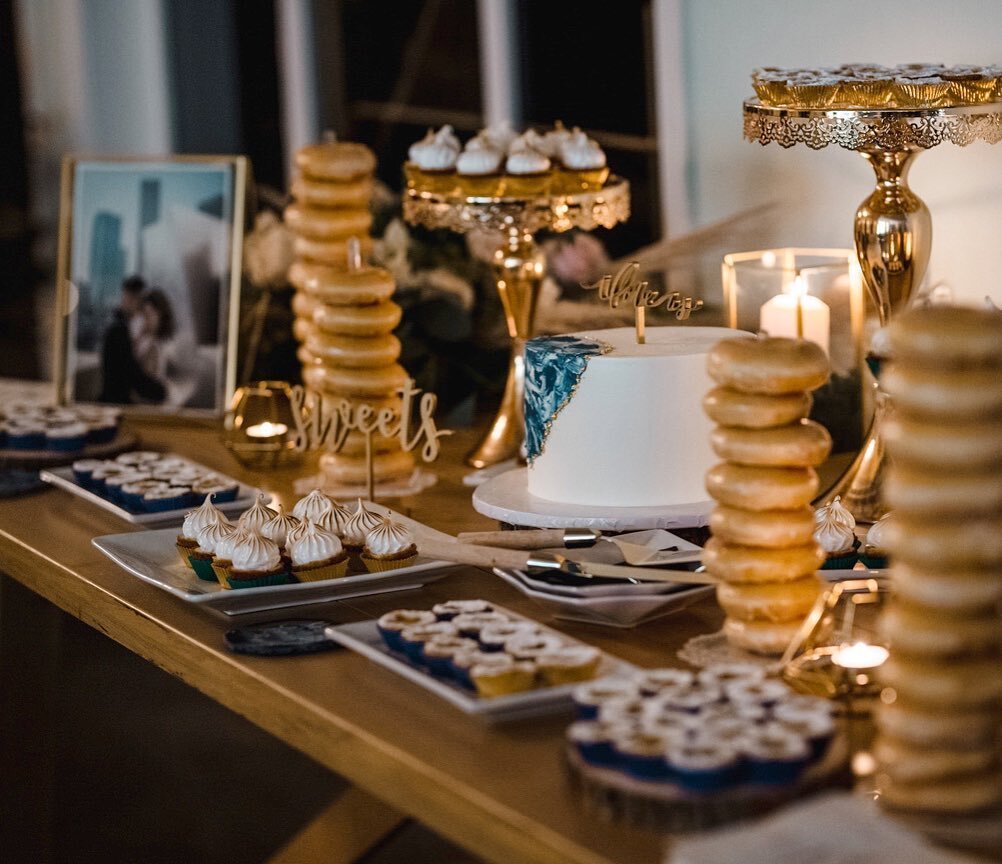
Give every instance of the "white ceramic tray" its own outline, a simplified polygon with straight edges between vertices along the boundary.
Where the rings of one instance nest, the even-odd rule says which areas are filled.
[[[610,532],[632,531],[659,528],[670,530],[677,528],[702,527],[707,524],[713,501],[651,507],[607,507],[553,502],[533,496],[528,491],[528,468],[518,468],[490,478],[478,486],[473,493],[473,506],[481,514],[508,524],[540,528],[590,528]]]
[[[446,679],[434,676],[413,664],[403,655],[393,651],[387,646],[379,633],[376,620],[327,627],[325,633],[330,638],[433,693],[468,714],[479,716],[491,721],[511,720],[564,710],[572,705],[572,694],[577,684],[545,687],[493,698],[480,698],[474,692]],[[633,665],[604,653],[595,677],[627,673],[635,669]],[[566,644],[583,644],[555,631],[549,631],[560,637]],[[502,608],[495,605],[496,609],[516,619],[530,620]],[[541,624],[543,631],[550,630]]]
[[[132,524],[145,526],[175,524],[179,524],[193,507],[187,507],[168,511],[149,513],[133,513],[121,507],[112,501],[86,488],[75,479],[71,466],[41,471],[39,475],[41,480],[70,492]],[[220,503],[216,506],[225,513],[238,512],[249,508],[261,493],[260,489],[242,484],[238,484],[237,498],[231,502]],[[271,501],[269,496],[264,503]]]
[[[186,601],[228,615],[233,615],[394,591],[413,589],[443,578],[452,564],[441,560],[421,558],[412,566],[382,573],[357,575],[322,581],[230,590],[217,584],[200,579],[180,561],[175,547],[176,529],[162,529],[98,537],[92,541],[94,546],[129,573]],[[392,514],[395,520],[411,525],[414,521],[380,507],[381,512]]]

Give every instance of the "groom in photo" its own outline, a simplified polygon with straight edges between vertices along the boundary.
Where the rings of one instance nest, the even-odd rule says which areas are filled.
[[[166,392],[164,385],[146,373],[136,359],[130,332],[130,321],[139,311],[146,286],[144,281],[139,275],[132,275],[123,282],[119,307],[115,310],[113,319],[104,334],[101,355],[102,389],[98,401],[117,404],[127,404],[136,401],[137,397],[146,402],[157,404],[163,402]]]

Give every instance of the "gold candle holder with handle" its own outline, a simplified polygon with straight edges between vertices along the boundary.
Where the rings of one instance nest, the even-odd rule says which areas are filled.
[[[525,341],[533,335],[534,318],[544,271],[544,261],[533,236],[540,231],[562,232],[575,228],[591,230],[597,227],[610,228],[630,216],[629,183],[624,179],[611,175],[601,189],[565,194],[548,194],[535,197],[469,197],[435,193],[410,187],[406,191],[403,204],[404,218],[409,222],[433,229],[447,229],[460,233],[478,230],[498,232],[502,238],[493,263],[498,290],[512,343],[507,380],[500,406],[485,436],[467,456],[468,465],[482,468],[517,456],[524,436],[523,396],[524,368],[522,353]]]
[[[786,149],[800,143],[817,150],[833,144],[861,154],[873,166],[877,186],[856,211],[854,226],[855,251],[863,273],[864,282],[875,305],[882,327],[904,306],[924,275],[931,251],[932,231],[931,214],[923,201],[908,187],[907,173],[917,154],[947,141],[964,147],[977,139],[994,145],[1002,139],[1002,102],[930,108],[814,109],[796,105],[772,106],[753,98],[744,102],[744,138],[765,145],[773,141]],[[824,497],[825,503],[838,495],[859,522],[875,522],[888,511],[880,495],[885,465],[881,428],[888,408],[877,381],[874,419],[856,459]]]

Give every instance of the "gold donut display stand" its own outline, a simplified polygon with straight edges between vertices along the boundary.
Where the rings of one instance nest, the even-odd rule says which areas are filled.
[[[907,173],[917,153],[948,141],[962,147],[979,140],[993,145],[1002,139],[1002,102],[975,105],[920,109],[814,109],[768,106],[753,98],[744,103],[744,138],[764,145],[775,142],[785,149],[801,143],[815,150],[834,144],[864,156],[876,174],[876,187],[857,209],[854,224],[855,249],[867,289],[875,305],[881,326],[887,325],[894,314],[903,307],[924,276],[931,249],[932,233],[931,214],[923,201],[910,190],[907,181]],[[884,469],[884,446],[880,430],[889,405],[877,382],[874,417],[858,456],[825,497],[826,503],[838,495],[859,522],[874,522],[887,512],[880,493]]]
[[[547,195],[531,198],[485,198],[444,195],[408,187],[403,202],[403,214],[406,221],[432,229],[446,229],[465,234],[472,231],[494,232],[500,235],[498,248],[494,255],[493,266],[508,331],[512,341],[507,380],[497,413],[484,437],[465,459],[471,466],[482,468],[517,456],[524,436],[523,394],[524,378],[523,343],[533,335],[534,318],[544,271],[544,258],[533,237],[539,231],[562,232],[575,228],[588,231],[598,227],[611,228],[630,216],[629,182],[611,175],[601,189],[570,194]]]

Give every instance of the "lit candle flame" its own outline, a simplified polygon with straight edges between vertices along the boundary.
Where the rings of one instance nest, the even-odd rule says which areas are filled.
[[[881,665],[888,659],[889,653],[887,649],[881,646],[872,645],[862,642],[858,642],[843,646],[832,655],[832,662],[841,667],[855,670],[876,668]]]
[[[269,420],[261,423],[250,426],[244,431],[248,438],[270,438],[284,435],[288,430],[287,425],[282,423],[273,423]]]

